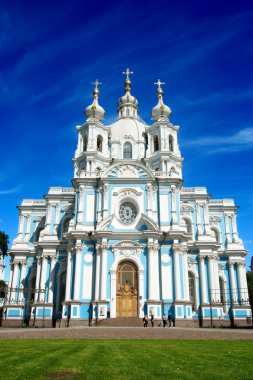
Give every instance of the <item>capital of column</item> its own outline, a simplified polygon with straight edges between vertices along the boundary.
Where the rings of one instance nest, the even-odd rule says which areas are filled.
[[[81,244],[76,244],[75,249],[76,254],[77,254],[81,253],[83,248]]]
[[[229,268],[232,268],[230,269],[234,268],[235,262],[229,262],[228,264]]]
[[[203,262],[205,258],[205,256],[201,255],[199,257],[199,262]]]
[[[187,255],[188,251],[188,248],[185,246],[181,246],[181,251],[183,255]]]
[[[173,247],[173,252],[176,253],[180,253],[182,249],[182,247],[178,244],[173,244],[172,249]]]

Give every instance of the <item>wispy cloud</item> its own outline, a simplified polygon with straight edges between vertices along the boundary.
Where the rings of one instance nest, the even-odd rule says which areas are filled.
[[[242,90],[238,91],[238,89],[227,89],[223,91],[215,93],[211,93],[203,97],[195,98],[189,98],[184,96],[178,95],[180,96],[175,97],[179,102],[187,106],[195,106],[203,104],[222,101],[223,103],[236,101],[237,102],[248,100],[253,100],[253,90],[250,89],[246,90]]]
[[[199,146],[204,148],[206,152],[210,154],[217,153],[222,153],[237,152],[246,150],[253,149],[253,127],[248,127],[243,129],[232,135],[222,136],[209,136],[203,137],[185,142],[181,145],[188,146]]]
[[[22,187],[20,184],[19,186],[12,188],[4,190],[0,190],[0,195],[5,195],[17,193]]]

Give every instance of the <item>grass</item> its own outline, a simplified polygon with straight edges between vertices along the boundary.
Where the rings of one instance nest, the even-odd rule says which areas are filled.
[[[77,373],[81,375],[77,379],[146,379],[220,379],[253,379],[253,364],[252,360],[253,340],[233,341],[177,340],[69,340],[10,340],[1,342],[0,380],[15,379],[25,380],[30,379],[46,379],[48,373]]]

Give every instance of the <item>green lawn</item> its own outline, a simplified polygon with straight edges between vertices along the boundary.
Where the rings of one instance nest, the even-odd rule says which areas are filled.
[[[192,341],[172,340],[34,340],[0,341],[1,350],[0,379],[18,379],[22,380],[29,379],[46,379],[48,373],[80,373],[79,379],[143,379],[147,380],[154,379],[244,379],[253,379],[253,341],[223,341],[219,340],[215,341],[198,340]]]

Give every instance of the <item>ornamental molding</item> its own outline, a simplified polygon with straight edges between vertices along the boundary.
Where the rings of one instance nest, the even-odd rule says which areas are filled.
[[[221,219],[218,217],[214,216],[210,216],[210,222],[221,222]]]
[[[183,213],[187,213],[188,212],[193,213],[194,210],[193,209],[191,206],[187,206],[185,205],[180,207],[180,212]]]

